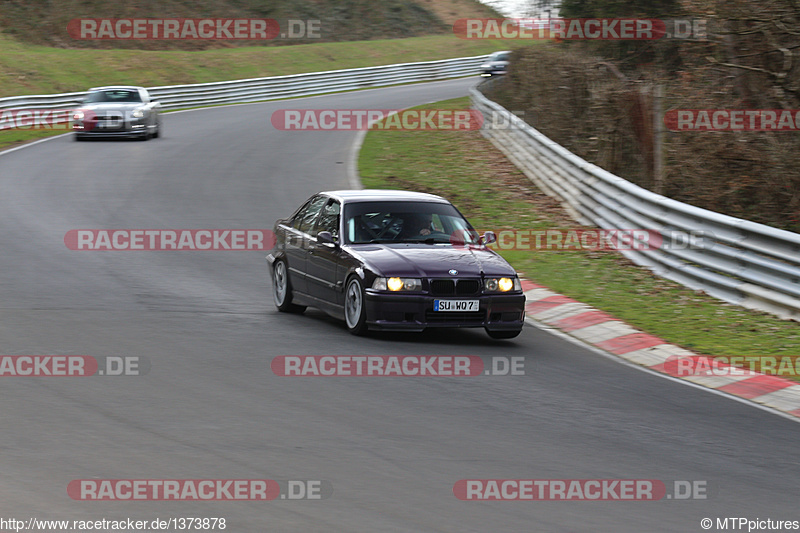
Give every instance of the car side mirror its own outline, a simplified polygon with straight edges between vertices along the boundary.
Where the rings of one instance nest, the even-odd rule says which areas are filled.
[[[317,234],[317,241],[319,244],[336,246],[336,243],[331,232],[327,231],[322,231]]]
[[[481,244],[486,245],[491,244],[497,241],[497,239],[496,234],[492,231],[486,231],[482,237],[481,235]]]

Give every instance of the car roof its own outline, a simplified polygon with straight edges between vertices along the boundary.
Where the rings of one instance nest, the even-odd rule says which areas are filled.
[[[320,193],[328,196],[336,198],[344,202],[379,201],[424,201],[440,203],[449,203],[445,198],[431,194],[411,191],[380,189],[365,189],[363,190],[346,190],[324,191]]]
[[[135,86],[113,85],[115,86],[110,86],[94,87],[89,89],[89,91],[102,90],[135,90],[144,89],[143,87]]]

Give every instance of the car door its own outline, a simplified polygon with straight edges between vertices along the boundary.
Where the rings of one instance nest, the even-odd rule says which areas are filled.
[[[340,202],[331,198],[323,207],[317,220],[316,225],[310,235],[306,267],[308,290],[311,296],[332,304],[339,304],[340,289],[337,285],[337,272],[340,267],[341,246],[339,246],[340,238],[339,232],[341,207]],[[317,238],[318,234],[323,231],[330,232],[337,244],[320,243]]]
[[[306,278],[306,265],[309,241],[309,232],[313,230],[315,224],[320,211],[329,198],[325,196],[318,195],[311,198],[304,207],[295,215],[286,229],[285,252],[293,290],[308,294],[308,288]]]

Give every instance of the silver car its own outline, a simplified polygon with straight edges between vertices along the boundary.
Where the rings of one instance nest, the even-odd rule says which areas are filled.
[[[162,131],[160,112],[161,104],[153,100],[145,88],[133,86],[107,86],[90,89],[81,104],[73,114],[73,130],[75,134],[75,140],[82,140],[89,137],[119,137],[147,139],[159,137]]]
[[[506,74],[509,63],[509,57],[512,51],[498,51],[491,54],[487,59],[487,61],[480,66],[482,77],[488,77]]]

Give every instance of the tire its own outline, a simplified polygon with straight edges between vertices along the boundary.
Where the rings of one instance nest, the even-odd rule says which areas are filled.
[[[292,296],[291,284],[286,263],[282,260],[277,260],[273,267],[273,297],[275,304],[279,311],[291,313],[303,313],[307,307],[294,304],[292,302],[293,294]]]
[[[502,339],[511,339],[516,337],[520,334],[522,330],[502,331],[494,331],[486,330],[487,334],[493,339],[501,340]]]
[[[152,138],[157,139],[161,137],[161,131],[162,127],[161,122],[160,120],[156,122],[156,129],[152,136]]]
[[[345,292],[345,300],[344,304],[345,308],[345,319],[347,327],[351,334],[358,336],[364,335],[368,329],[366,323],[366,315],[364,303],[364,290],[361,282],[358,277],[354,276],[348,280]]]
[[[74,134],[74,141],[78,142],[84,140],[84,138],[82,135],[78,134]]]

